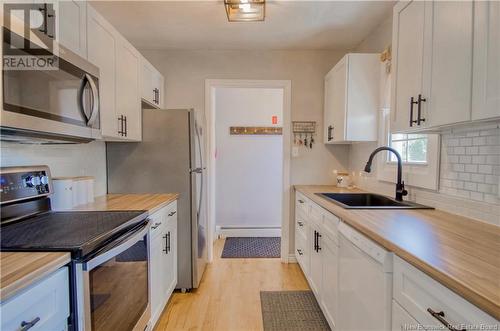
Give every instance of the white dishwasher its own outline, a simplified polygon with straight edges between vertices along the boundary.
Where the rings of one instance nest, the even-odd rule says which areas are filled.
[[[339,330],[343,331],[386,330],[391,330],[392,275],[393,255],[346,224],[342,222],[339,225],[340,238],[339,257],[339,298],[338,302]]]

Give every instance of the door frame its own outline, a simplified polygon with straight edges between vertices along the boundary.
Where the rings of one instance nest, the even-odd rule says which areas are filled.
[[[251,80],[229,79],[205,79],[205,101],[206,123],[208,142],[208,162],[207,166],[208,180],[207,196],[208,204],[208,261],[213,262],[213,244],[215,239],[215,164],[216,160],[215,156],[216,150],[215,123],[215,97],[214,93],[216,88],[226,87],[233,88],[278,88],[283,90],[283,116],[282,120],[283,150],[283,162],[282,181],[283,185],[282,198],[281,244],[281,260],[284,264],[289,262],[289,240],[290,198],[291,194],[290,177],[291,149],[291,80]]]

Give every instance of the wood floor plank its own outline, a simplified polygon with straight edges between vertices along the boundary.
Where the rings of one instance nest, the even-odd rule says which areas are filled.
[[[278,259],[221,259],[220,257],[225,240],[216,240],[214,252],[214,260],[212,264],[208,265],[199,288],[189,293],[183,294],[179,292],[175,292],[155,327],[155,331],[186,331],[191,330],[216,331],[250,331],[263,329],[260,300],[260,291],[299,290],[306,290],[310,288],[298,264],[284,264]]]

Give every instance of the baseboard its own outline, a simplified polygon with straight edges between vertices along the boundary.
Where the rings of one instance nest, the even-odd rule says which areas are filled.
[[[281,237],[281,228],[255,228],[251,227],[243,228],[237,228],[221,227],[217,226],[216,229],[217,233],[217,237],[221,238],[222,237]]]
[[[295,254],[289,254],[288,259],[288,263],[298,263],[298,262],[296,258]]]

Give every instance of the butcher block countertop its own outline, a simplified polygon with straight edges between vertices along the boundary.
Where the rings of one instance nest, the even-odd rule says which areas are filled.
[[[313,186],[299,185],[294,188],[317,204],[334,214],[354,228],[449,288],[494,317],[500,320],[500,227],[438,210],[395,210],[345,209],[315,194],[316,193],[347,193],[360,192],[360,190],[339,189],[333,186]]]
[[[64,252],[0,252],[0,300],[3,301],[13,296],[18,291],[28,286],[50,274],[70,262],[70,253]]]
[[[133,210],[146,210],[151,214],[162,208],[177,199],[179,195],[175,193],[166,193],[164,194],[109,194],[95,198],[93,203],[77,206],[72,210],[84,211],[88,211],[90,210],[95,211],[118,210],[122,211]]]

